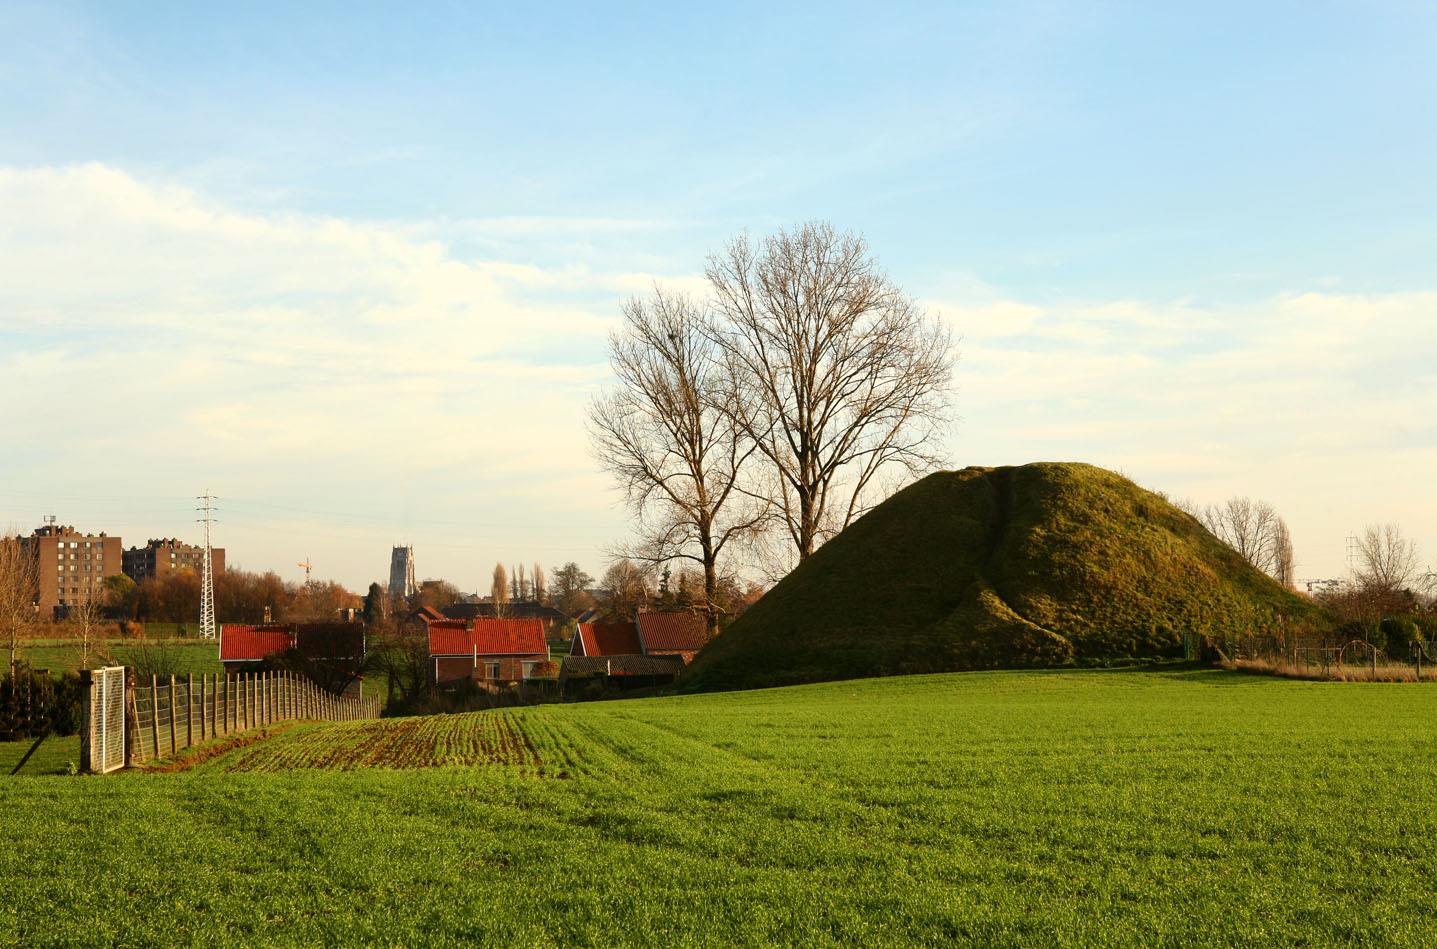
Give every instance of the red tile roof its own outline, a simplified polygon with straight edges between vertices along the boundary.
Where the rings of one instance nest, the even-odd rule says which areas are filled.
[[[441,620],[428,623],[430,656],[487,655],[548,655],[542,621],[535,619],[492,619],[476,618],[470,626],[461,620]]]
[[[431,656],[442,655],[468,655],[473,653],[473,645],[463,620],[436,620],[428,623],[429,652]]]
[[[577,629],[583,656],[641,655],[643,651],[639,638],[637,627],[632,622],[609,622],[605,623],[579,623]]]
[[[547,654],[548,650],[542,621],[535,619],[497,619],[475,618],[471,631],[480,655],[491,654]]]
[[[698,651],[709,641],[704,617],[691,613],[640,613],[637,618],[638,632],[646,654],[658,651]]]
[[[294,646],[294,635],[290,626],[257,626],[234,624],[222,624],[220,632],[220,661],[259,661],[270,655],[286,651]]]

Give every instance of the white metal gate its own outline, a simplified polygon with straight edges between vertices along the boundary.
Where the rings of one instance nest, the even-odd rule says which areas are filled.
[[[87,741],[85,768],[94,773],[106,773],[123,767],[126,761],[125,746],[126,737],[125,716],[125,667],[116,666],[94,670],[91,675],[91,684],[84,708],[83,736]]]

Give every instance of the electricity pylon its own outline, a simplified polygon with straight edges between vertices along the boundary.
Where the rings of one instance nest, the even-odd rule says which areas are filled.
[[[202,564],[201,627],[201,638],[212,639],[217,636],[213,579],[211,533],[212,515],[216,509],[211,502],[218,500],[207,491],[196,499],[203,501],[202,506],[195,509],[204,515],[196,521],[204,525],[204,554]]]

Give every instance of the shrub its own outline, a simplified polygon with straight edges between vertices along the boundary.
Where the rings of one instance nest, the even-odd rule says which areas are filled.
[[[12,673],[0,680],[0,740],[17,740],[46,734],[69,735],[77,733],[80,726],[80,682],[77,674],[68,673],[57,680],[45,672],[36,672],[28,664],[21,662],[16,665]]]
[[[1405,617],[1390,617],[1382,620],[1379,626],[1379,632],[1385,643],[1384,649],[1391,658],[1404,659],[1410,656],[1413,644],[1423,642],[1422,630],[1412,619]]]

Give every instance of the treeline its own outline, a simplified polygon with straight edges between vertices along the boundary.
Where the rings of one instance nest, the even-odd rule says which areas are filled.
[[[1437,642],[1437,576],[1423,568],[1417,544],[1405,536],[1396,524],[1369,525],[1356,540],[1352,578],[1347,584],[1319,595],[1318,600],[1330,610],[1340,624],[1337,631],[1343,639],[1364,639],[1397,661],[1413,658],[1414,648]]]
[[[238,569],[228,569],[214,577],[216,613],[221,622],[250,623],[331,620],[342,609],[360,607],[360,598],[335,581],[315,581],[305,584],[289,583],[273,572],[256,573]],[[200,614],[201,578],[191,571],[176,571],[137,583],[122,574],[107,578],[107,609],[114,619],[180,623],[195,622]]]

